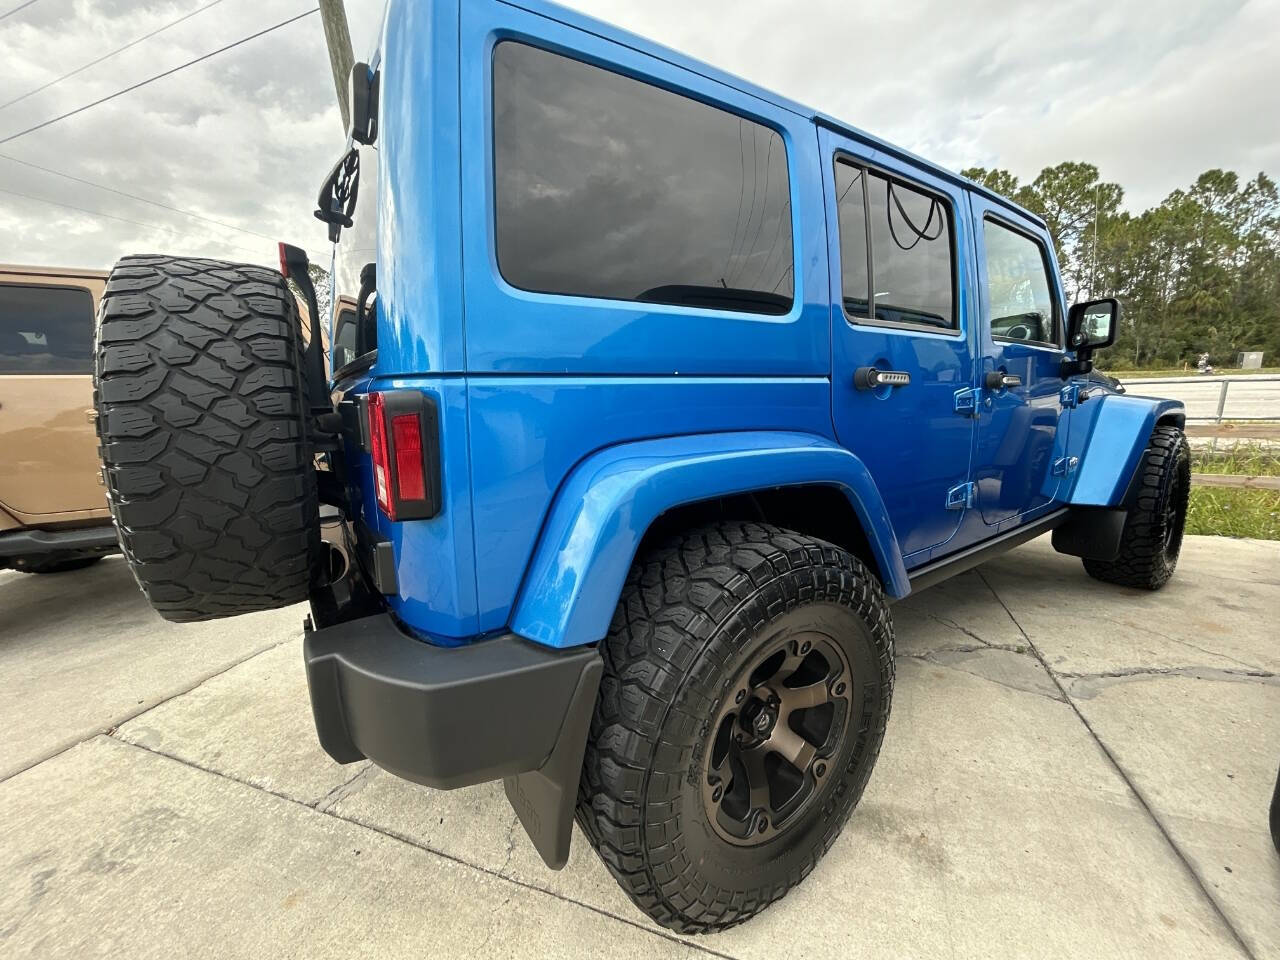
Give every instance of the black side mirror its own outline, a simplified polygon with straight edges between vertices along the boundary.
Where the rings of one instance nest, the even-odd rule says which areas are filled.
[[[1116,338],[1121,309],[1118,301],[1114,298],[1105,298],[1076,304],[1071,307],[1068,318],[1068,346],[1076,351],[1081,360],[1086,359],[1095,350],[1111,346]]]
[[[353,65],[349,78],[348,93],[351,121],[350,135],[356,143],[367,145],[373,144],[377,137],[377,122],[380,81],[380,72],[371,72],[368,64],[361,62]]]

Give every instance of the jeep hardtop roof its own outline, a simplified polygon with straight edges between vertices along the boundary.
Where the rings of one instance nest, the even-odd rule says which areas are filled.
[[[1042,218],[1006,197],[952,171],[845,122],[761,87],[735,75],[711,66],[663,45],[548,0],[508,0],[512,5],[621,44],[762,100],[847,136],[860,140],[872,148],[907,162],[941,178],[969,189],[1044,227]]]

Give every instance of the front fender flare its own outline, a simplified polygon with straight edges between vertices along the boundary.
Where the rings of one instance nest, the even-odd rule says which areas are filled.
[[[849,499],[871,544],[886,592],[898,598],[911,591],[906,570],[884,503],[865,465],[849,451],[818,435],[788,432],[762,431],[695,435],[632,442],[606,448],[585,459],[570,473],[553,503],[516,604],[511,626],[519,635],[558,649],[596,642],[606,634],[631,563],[650,524],[665,511],[692,502],[780,486],[822,484],[839,487]]]
[[[1091,406],[1092,400],[1073,411],[1069,444],[1081,464],[1066,502],[1075,506],[1122,507],[1130,481],[1138,467],[1154,428],[1162,420],[1172,420],[1180,425],[1185,421],[1185,408],[1180,401],[1113,394],[1098,395],[1096,406]]]

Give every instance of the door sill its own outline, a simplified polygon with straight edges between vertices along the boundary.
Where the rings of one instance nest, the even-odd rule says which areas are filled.
[[[1022,524],[1003,534],[948,555],[924,565],[909,574],[911,594],[971,569],[984,562],[1054,529],[1066,521],[1070,513],[1069,509],[1064,507],[1035,520]]]

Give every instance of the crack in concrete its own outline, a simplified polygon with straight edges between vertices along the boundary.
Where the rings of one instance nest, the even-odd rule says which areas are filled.
[[[1144,667],[1122,668],[1092,673],[1076,672],[1060,672],[1058,676],[1069,681],[1072,693],[1082,699],[1092,699],[1109,686],[1136,679],[1149,679],[1167,677],[1182,677],[1215,682],[1256,683],[1280,687],[1280,675],[1264,670],[1239,670],[1193,666],[1172,667]]]
[[[508,876],[507,871],[515,852],[517,844],[516,829],[519,825],[519,817],[513,813],[512,819],[507,829],[506,836],[506,848],[504,861],[497,871],[501,875]]]
[[[328,812],[339,803],[362,790],[379,772],[378,768],[371,762],[367,762],[365,766],[352,777],[332,790],[323,797],[314,802],[313,806],[321,812]]]
[[[985,646],[995,646],[974,632],[949,619],[932,614],[925,614],[929,619],[965,634]]]
[[[1065,699],[1029,684],[1018,684],[1013,678],[996,676],[989,672],[976,668],[980,660],[972,654],[983,654],[994,651],[1030,656],[1024,646],[985,644],[981,646],[962,645],[938,648],[921,654],[897,653],[896,657],[916,660],[959,671],[1017,692],[1026,693],[1046,698],[1054,702],[1065,703]],[[958,659],[940,659],[939,654],[956,654]],[[974,670],[966,665],[974,665]]]
[[[331,818],[363,830],[371,832],[492,877],[498,880],[562,902],[578,906],[601,916],[632,927],[643,932],[723,960],[740,960],[733,955],[721,952],[664,930],[652,928],[632,919],[612,913],[607,910],[509,875],[504,875],[491,868],[473,863],[396,831],[350,818],[331,810],[322,810],[304,801],[246,782],[228,774],[203,767],[179,757],[139,744],[115,738],[108,738],[114,743],[146,753],[272,796],[300,807],[315,815]]]
[[[1129,623],[1115,618],[1105,617],[1099,617],[1104,621],[1129,629],[1136,630],[1197,651],[1206,655],[1227,660],[1249,669],[1259,669],[1254,665],[1222,653],[1206,649],[1183,639],[1169,635],[1145,626]]]
[[[1244,955],[1251,960],[1257,959],[1240,932],[1229,918],[1224,908],[1212,894],[1208,886],[1156,813],[1154,808],[1110,749],[1094,729],[1064,685],[1010,609],[981,571],[976,570],[979,577],[1025,639],[1032,653],[1040,662],[1090,736],[1135,798],[1182,865],[1205,900],[1209,904]]]

